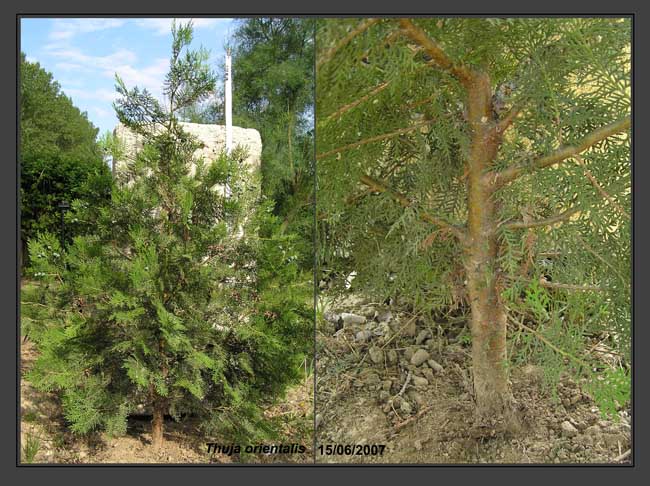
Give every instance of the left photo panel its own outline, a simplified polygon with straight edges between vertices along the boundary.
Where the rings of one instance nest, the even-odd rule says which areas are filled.
[[[313,235],[314,208],[314,20],[285,18],[61,18],[21,17],[20,26],[18,114],[20,194],[19,330],[20,370],[19,436],[20,464],[213,463],[313,463],[314,330]]]

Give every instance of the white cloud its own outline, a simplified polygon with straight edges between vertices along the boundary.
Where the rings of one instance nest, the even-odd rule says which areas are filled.
[[[88,67],[77,63],[64,62],[60,62],[55,64],[55,66],[58,70],[65,71],[88,71],[89,69]]]
[[[94,100],[112,103],[117,97],[117,93],[111,90],[102,88],[93,90],[88,89],[70,88],[65,88],[64,86],[63,90],[67,95],[76,98],[74,99]]]
[[[84,54],[78,47],[62,46],[48,47],[50,56],[62,59],[61,62],[69,67],[78,66],[84,67],[87,69],[112,69],[116,65],[126,63],[131,64],[137,62],[137,55],[132,51],[125,49],[119,49],[110,54],[103,56],[95,56]]]
[[[110,118],[114,117],[114,113],[112,111],[96,106],[92,108],[93,113],[99,117],[100,118]]]
[[[147,19],[140,19],[136,20],[136,25],[145,28],[153,30],[158,35],[166,35],[171,32],[172,18],[151,18]],[[220,23],[228,22],[232,19],[216,18],[193,18],[192,21],[194,29],[208,28],[213,27]],[[191,19],[185,18],[178,18],[176,22],[186,22]]]
[[[79,19],[54,19],[54,27],[49,34],[49,38],[54,41],[61,41],[68,40],[79,34],[94,32],[123,26],[127,19],[105,18],[81,18]]]
[[[162,85],[165,75],[169,68],[169,61],[165,58],[161,58],[156,60],[147,66],[140,68],[136,68],[130,65],[122,65],[114,67],[114,72],[118,74],[129,89],[137,85],[140,89],[145,88],[150,91],[153,95],[159,98],[162,96]]]
[[[164,58],[153,59],[148,65],[138,66],[138,56],[132,51],[125,49],[119,49],[109,54],[102,56],[88,55],[77,47],[67,46],[60,47],[56,46],[49,49],[49,56],[62,60],[56,64],[58,68],[72,72],[96,73],[105,78],[113,79],[116,73],[120,76],[129,88],[136,86],[147,89],[156,96],[161,97],[161,86],[169,65],[168,59]],[[107,90],[92,93],[84,92],[75,93],[76,96],[95,99],[100,97],[106,101],[112,101],[115,97],[113,93]]]

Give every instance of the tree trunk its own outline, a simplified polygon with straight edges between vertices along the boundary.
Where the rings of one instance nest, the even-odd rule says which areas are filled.
[[[468,162],[468,231],[465,243],[465,266],[471,309],[472,361],[474,388],[478,419],[498,419],[510,411],[511,396],[508,380],[506,353],[506,313],[499,296],[497,263],[498,245],[493,184],[486,172],[497,155],[500,142],[500,133],[495,129],[490,82],[485,73],[475,73],[467,85],[468,97],[468,120],[472,129],[472,142]]]
[[[163,435],[164,425],[165,404],[163,398],[157,396],[153,404],[152,434],[152,446],[157,449],[163,445],[164,439]]]

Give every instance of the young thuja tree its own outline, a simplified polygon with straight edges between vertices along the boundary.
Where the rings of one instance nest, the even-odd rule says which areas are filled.
[[[65,415],[74,432],[83,433],[100,428],[114,434],[125,431],[127,416],[138,409],[152,411],[152,444],[158,448],[163,442],[164,418],[168,414],[177,419],[192,415],[207,433],[224,431],[248,440],[272,429],[261,417],[261,407],[298,374],[299,364],[309,346],[309,313],[305,306],[304,286],[294,278],[298,270],[290,238],[279,239],[273,229],[280,225],[269,214],[268,203],[261,202],[255,215],[241,215],[239,198],[226,198],[220,188],[228,181],[235,196],[246,183],[246,171],[238,170],[239,150],[212,161],[197,160],[193,155],[199,143],[183,130],[176,117],[179,110],[205,98],[214,88],[215,79],[206,65],[207,53],[189,50],[193,30],[189,24],[173,28],[172,56],[163,91],[168,100],[167,110],[145,90],[127,89],[118,77],[117,90],[121,97],[114,105],[120,122],[144,138],[144,148],[119,173],[108,207],[100,208],[93,235],[75,238],[69,248],[61,249],[54,235],[46,235],[30,243],[34,276],[42,280],[41,288],[47,290],[41,301],[52,309],[51,322],[44,325],[36,340],[40,356],[27,378],[41,389],[60,391]],[[234,235],[239,224],[246,224],[244,239]],[[83,207],[78,208],[79,219],[84,217]]]
[[[317,37],[317,147],[320,225],[324,243],[321,257],[359,272],[355,284],[382,297],[399,293],[419,309],[446,310],[467,305],[470,316],[474,392],[478,419],[508,416],[512,404],[506,353],[507,322],[532,333],[551,349],[557,364],[566,358],[579,367],[587,363],[558,344],[568,341],[573,352],[586,333],[608,330],[611,344],[625,352],[629,349],[630,307],[630,19],[453,19],[321,20]]]

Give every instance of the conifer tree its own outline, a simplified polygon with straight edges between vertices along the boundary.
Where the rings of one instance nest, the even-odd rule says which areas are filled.
[[[549,19],[346,19],[321,21],[317,33],[317,140],[319,229],[324,246],[321,256],[329,265],[359,272],[354,285],[381,298],[398,294],[421,310],[447,311],[466,307],[471,327],[474,392],[479,420],[508,416],[512,400],[508,377],[505,334],[510,323],[518,333],[533,326],[554,363],[584,367],[563,345],[578,349],[586,334],[609,330],[609,344],[626,353],[629,349],[630,309],[630,19],[599,18]]]
[[[21,258],[26,250],[28,240],[43,231],[58,232],[60,212],[57,206],[63,200],[70,202],[75,198],[97,206],[107,201],[110,187],[110,171],[103,160],[100,148],[96,141],[97,129],[61,90],[59,83],[37,63],[28,61],[25,54],[21,52],[20,73],[20,154]],[[71,235],[84,233],[89,227],[69,220],[66,232]]]
[[[244,154],[242,147],[213,161],[194,158],[199,142],[183,130],[177,116],[185,108],[205,99],[215,88],[215,77],[206,65],[207,51],[190,49],[192,26],[174,24],[171,60],[164,84],[165,106],[145,90],[127,88],[118,77],[116,87],[120,97],[114,105],[120,122],[144,138],[144,147],[117,177],[109,206],[99,209],[93,235],[78,237],[64,250],[53,235],[45,234],[29,245],[33,263],[32,274],[40,280],[44,304],[52,310],[35,338],[40,356],[27,378],[41,389],[60,392],[66,419],[75,433],[103,430],[115,434],[125,432],[128,414],[143,408],[152,412],[152,444],[162,446],[165,416],[197,418],[206,433],[227,433],[230,440],[253,440],[261,434],[274,432],[261,416],[261,407],[285,388],[297,376],[300,362],[311,347],[310,312],[306,304],[309,287],[297,281],[296,253],[289,237],[280,236],[268,203],[260,200],[255,214],[243,216],[239,197],[246,182],[246,172],[238,168]],[[245,238],[237,237],[232,229],[246,223]],[[228,181],[234,197],[226,198],[221,188]],[[82,219],[86,212],[77,205],[74,214]]]

